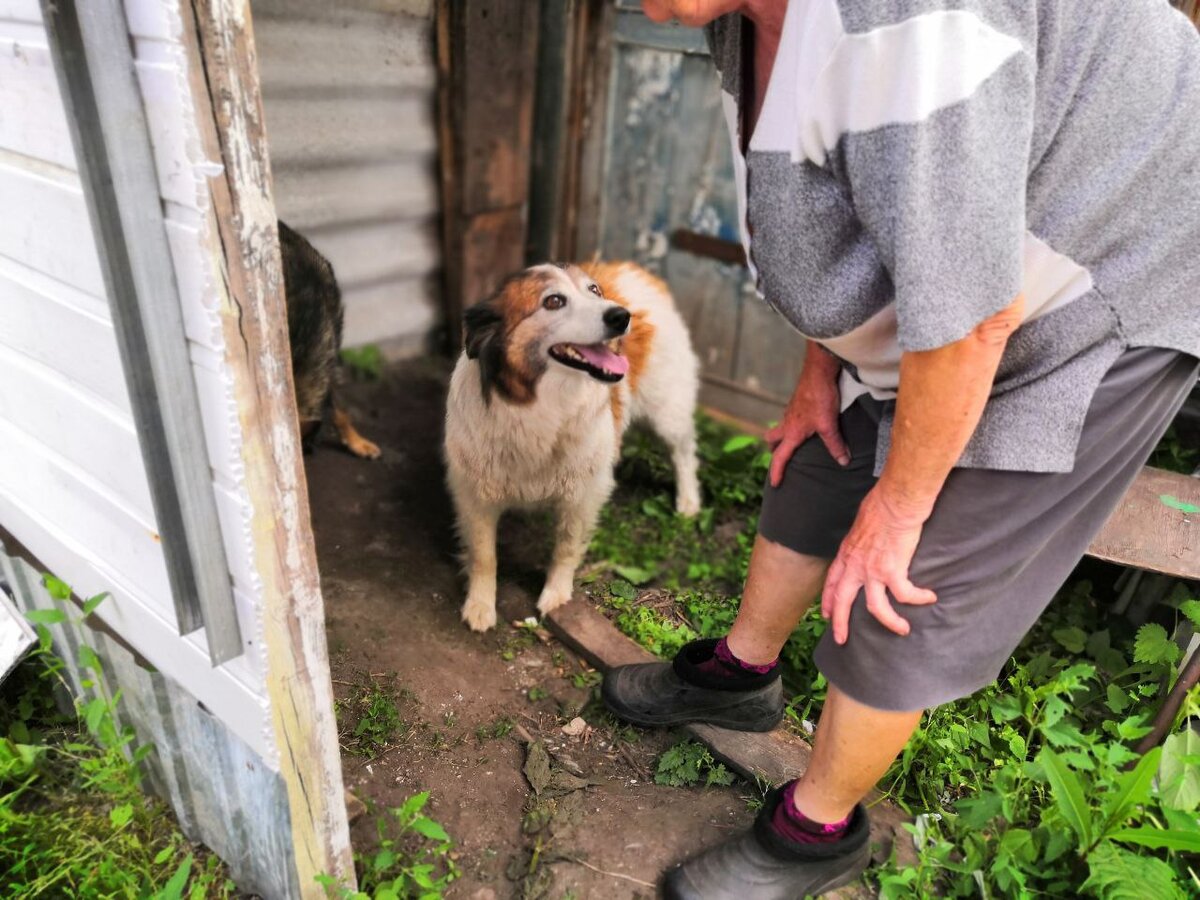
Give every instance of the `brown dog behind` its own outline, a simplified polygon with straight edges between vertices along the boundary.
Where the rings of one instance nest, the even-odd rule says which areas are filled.
[[[278,225],[280,239],[297,410],[303,450],[307,454],[314,451],[327,409],[331,412],[333,424],[343,446],[358,457],[374,459],[382,455],[379,447],[358,433],[346,412],[337,405],[334,392],[342,334],[344,311],[340,291],[331,264],[300,234],[279,220]]]

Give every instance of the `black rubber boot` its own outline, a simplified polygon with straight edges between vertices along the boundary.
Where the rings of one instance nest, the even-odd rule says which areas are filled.
[[[667,873],[663,892],[667,900],[800,900],[807,896],[817,896],[855,881],[867,867],[870,861],[869,820],[861,805],[855,809],[845,836],[833,844],[798,844],[787,841],[770,828],[770,822],[783,791],[776,789],[770,793],[751,830],[692,859]]]
[[[749,674],[736,678],[722,678],[697,669],[699,664],[711,658],[717,640],[703,640],[689,643],[680,650],[672,663],[649,663],[615,667],[606,674],[601,694],[609,709],[619,718],[636,725],[652,727],[670,727],[692,723],[705,723],[742,731],[763,732],[772,730],[782,719],[784,706],[782,687],[778,670],[764,675]]]

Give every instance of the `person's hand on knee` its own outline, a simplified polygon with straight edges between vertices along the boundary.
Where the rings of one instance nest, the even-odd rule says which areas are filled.
[[[831,621],[835,640],[840,645],[848,640],[851,609],[861,590],[865,592],[866,607],[880,623],[898,635],[907,635],[911,629],[908,621],[898,614],[890,602],[888,591],[900,603],[911,605],[928,605],[937,601],[933,591],[915,586],[909,578],[909,569],[919,541],[925,517],[897,512],[876,487],[865,497],[854,522],[829,570],[822,595],[821,610],[823,617]]]

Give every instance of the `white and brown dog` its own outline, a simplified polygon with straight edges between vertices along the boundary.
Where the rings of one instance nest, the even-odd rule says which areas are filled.
[[[484,631],[496,623],[496,527],[501,513],[510,508],[551,506],[557,514],[556,546],[537,609],[544,615],[571,599],[574,574],[585,553],[599,513],[614,487],[613,469],[625,429],[633,420],[646,419],[670,447],[677,480],[677,512],[691,516],[700,510],[693,415],[698,391],[698,366],[685,325],[664,282],[630,262],[573,266],[538,265],[508,278],[492,297],[468,309],[465,316],[465,349],[454,370],[449,391],[445,443],[449,485],[465,550],[469,588],[461,616],[473,630]]]

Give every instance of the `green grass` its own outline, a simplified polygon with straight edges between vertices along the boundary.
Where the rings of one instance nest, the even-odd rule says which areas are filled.
[[[73,713],[61,714],[53,696],[56,689],[68,693],[61,660],[52,653],[47,625],[65,621],[74,607],[64,602],[62,608],[30,613],[39,634],[39,646],[3,684],[0,699],[0,896],[17,900],[37,898],[151,898],[163,900],[235,897],[236,893],[219,858],[188,843],[164,804],[144,794],[139,763],[155,750],[151,745],[137,745],[131,728],[119,729],[115,713],[121,698],[110,695],[103,681],[99,659],[90,647],[80,647],[79,666],[89,674],[84,696],[75,697]],[[46,583],[57,600],[66,601],[71,590],[49,576]],[[89,613],[103,598],[88,600]]]
[[[920,845],[915,866],[887,865],[871,876],[885,898],[1011,896],[1179,897],[1200,895],[1192,854],[1200,852],[1200,738],[1189,729],[1200,713],[1200,695],[1193,691],[1161,755],[1148,756],[1139,769],[1130,747],[1147,729],[1181,654],[1170,633],[1180,623],[1200,625],[1200,604],[1176,595],[1162,620],[1136,629],[1104,613],[1103,590],[1077,578],[1053,604],[993,684],[973,696],[930,712],[880,785],[918,819],[913,832]],[[618,471],[619,488],[591,545],[593,592],[622,630],[648,649],[667,658],[691,638],[722,636],[733,621],[749,557],[768,459],[762,444],[699,419],[705,509],[694,523],[672,514],[672,476],[667,454],[653,437],[637,431],[626,441]],[[814,610],[801,622],[782,652],[789,716],[794,723],[818,718],[826,687],[810,656],[826,625]],[[703,782],[702,748],[684,743],[665,754],[659,770],[666,784]],[[1190,451],[1167,438],[1155,461],[1190,465]]]
[[[379,347],[371,344],[355,348],[344,348],[340,351],[339,356],[341,363],[350,373],[354,380],[363,381],[376,381],[381,378],[384,361],[382,353]]]
[[[337,701],[335,706],[338,720],[341,746],[345,751],[369,759],[373,759],[393,746],[397,740],[408,734],[412,728],[403,720],[397,701],[406,697],[405,692],[394,687],[394,678],[385,679],[380,676],[365,676],[354,684],[348,696]]]

